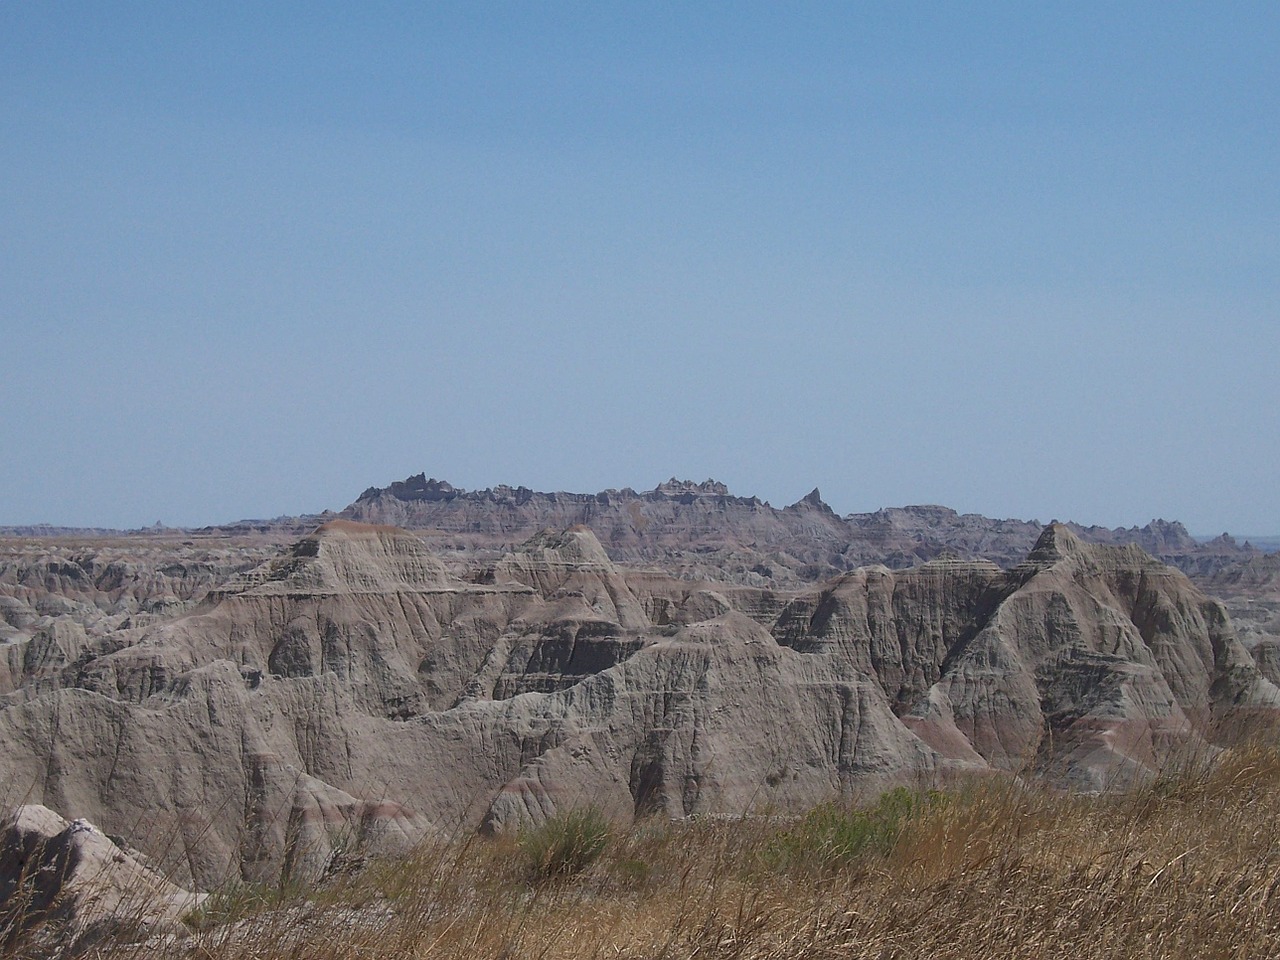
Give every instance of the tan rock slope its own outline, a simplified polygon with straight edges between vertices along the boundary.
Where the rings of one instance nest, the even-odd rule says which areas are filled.
[[[428,837],[481,827],[497,830],[590,802],[616,816],[718,814],[797,808],[839,794],[871,793],[892,782],[927,782],[965,771],[1008,770],[1093,789],[1158,770],[1182,750],[1206,748],[1227,724],[1280,708],[1280,695],[1240,644],[1221,605],[1137,548],[1084,545],[1067,527],[1049,526],[1024,562],[1006,571],[989,562],[938,560],[904,571],[866,566],[819,585],[791,591],[689,580],[617,566],[587,527],[541,532],[498,561],[454,575],[417,535],[389,527],[335,520],[212,593],[198,609],[162,623],[110,632],[60,653],[34,638],[9,643],[9,692],[0,699],[0,774],[16,801],[40,802],[67,817],[86,817],[144,850],[174,878],[206,886],[233,877],[260,880],[321,874],[346,857],[402,850]]]

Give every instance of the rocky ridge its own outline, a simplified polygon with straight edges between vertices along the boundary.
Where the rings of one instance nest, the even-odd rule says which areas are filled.
[[[541,493],[522,487],[502,486],[471,492],[421,474],[381,487],[369,487],[339,515],[356,521],[390,524],[418,531],[446,549],[472,552],[507,551],[543,528],[563,529],[576,523],[590,527],[614,561],[633,565],[656,564],[691,579],[726,579],[749,584],[816,582],[876,562],[899,570],[940,557],[990,560],[1004,567],[1016,564],[1031,550],[1043,526],[1037,521],[997,520],[940,506],[906,506],[840,517],[823,501],[817,489],[790,506],[776,508],[758,498],[733,496],[723,483],[670,480],[649,491],[607,490],[595,494]],[[1131,543],[1192,575],[1206,575],[1259,553],[1248,544],[1239,545],[1226,534],[1206,544],[1194,540],[1180,523],[1156,520],[1143,527],[1114,529],[1066,524],[1082,541],[1112,545]]]

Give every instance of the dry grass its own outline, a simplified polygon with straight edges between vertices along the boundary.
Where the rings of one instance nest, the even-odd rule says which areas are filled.
[[[183,941],[97,948],[101,957],[180,957],[206,960],[408,958],[743,958],[1126,958],[1252,958],[1280,956],[1280,750],[1247,745],[1229,752],[1213,766],[1121,795],[1097,797],[1068,796],[1006,782],[977,783],[902,809],[889,836],[834,856],[823,846],[844,835],[832,808],[818,817],[819,829],[765,819],[641,824],[614,832],[595,858],[564,878],[529,878],[526,838],[475,839],[423,851],[407,862],[380,863],[316,889],[274,899],[235,923],[201,927]],[[855,821],[867,812],[844,811]]]

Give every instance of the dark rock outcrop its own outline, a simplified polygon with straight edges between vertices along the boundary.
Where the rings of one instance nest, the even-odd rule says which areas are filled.
[[[421,474],[383,488],[371,487],[341,513],[347,518],[420,530],[445,544],[478,553],[508,550],[541,529],[584,525],[591,528],[614,561],[632,564],[658,563],[691,579],[728,579],[749,584],[816,582],[874,562],[901,569],[939,557],[990,560],[1004,567],[1018,563],[1033,546],[1042,528],[1037,521],[998,520],[932,505],[899,507],[839,517],[822,499],[817,489],[792,505],[778,509],[754,497],[734,497],[723,483],[669,480],[650,491],[608,490],[596,494],[538,493],[523,487],[466,491]],[[1067,524],[1085,542],[1107,545],[1133,544],[1190,574],[1205,575],[1257,552],[1226,537],[1201,545],[1178,523],[1155,519],[1147,526],[1115,529]]]

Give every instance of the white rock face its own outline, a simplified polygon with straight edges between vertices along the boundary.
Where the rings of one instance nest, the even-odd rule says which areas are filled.
[[[987,562],[935,561],[905,572],[869,566],[815,587],[789,591],[687,581],[615,566],[586,528],[544,533],[498,563],[459,580],[413,534],[339,521],[324,526],[278,558],[232,581],[197,610],[157,625],[112,633],[98,644],[12,666],[14,691],[0,699],[0,775],[14,790],[67,815],[88,817],[146,851],[171,876],[206,888],[232,877],[263,881],[321,874],[338,858],[403,851],[426,838],[481,827],[498,830],[590,802],[619,818],[796,809],[838,794],[870,796],[894,782],[931,782],[963,771],[1012,770],[1091,788],[1156,771],[1180,748],[1207,747],[1219,725],[1280,708],[1280,692],[1261,675],[1218,604],[1136,548],[1084,546],[1065,527],[1049,527],[1026,562],[1006,572]]]
[[[181,918],[199,905],[203,898],[175,886],[141,860],[135,852],[122,849],[86,819],[69,822],[41,805],[23,805],[0,823],[0,942],[11,948],[33,939],[76,952],[103,937],[143,936],[181,930]]]

